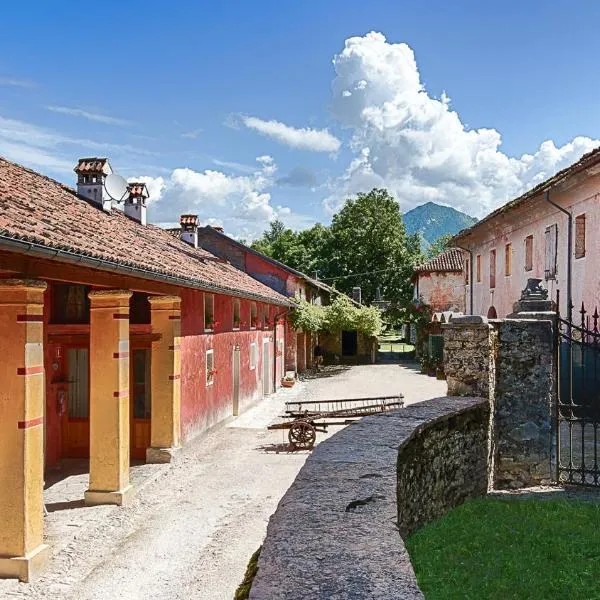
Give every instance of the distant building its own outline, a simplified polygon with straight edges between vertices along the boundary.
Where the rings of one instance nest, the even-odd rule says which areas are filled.
[[[457,248],[450,248],[434,258],[416,267],[412,279],[414,290],[414,302],[429,305],[434,313],[438,313],[450,311],[464,313],[465,309],[464,278],[464,252]]]

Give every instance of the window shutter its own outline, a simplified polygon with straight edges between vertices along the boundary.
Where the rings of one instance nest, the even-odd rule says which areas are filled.
[[[545,233],[545,280],[556,279],[557,267],[557,225],[555,224],[546,228]]]

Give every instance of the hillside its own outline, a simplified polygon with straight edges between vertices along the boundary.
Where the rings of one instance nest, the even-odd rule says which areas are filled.
[[[403,218],[407,233],[411,234],[418,232],[422,239],[422,244],[425,248],[434,242],[441,236],[447,234],[453,234],[475,223],[477,219],[450,207],[442,206],[432,202],[428,202],[409,211],[404,214]]]

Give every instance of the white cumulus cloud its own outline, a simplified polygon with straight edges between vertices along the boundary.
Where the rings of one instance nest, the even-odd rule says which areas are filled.
[[[599,141],[579,136],[559,148],[551,140],[543,142],[535,152],[517,157],[509,157],[500,150],[501,134],[493,128],[471,129],[465,126],[446,94],[436,99],[423,86],[413,50],[405,43],[389,43],[381,33],[372,32],[364,36],[347,38],[344,49],[333,59],[335,73],[332,108],[334,116],[351,134],[349,146],[355,156],[342,175],[329,181],[330,194],[323,201],[328,212],[337,210],[345,198],[360,191],[367,191],[374,186],[386,187],[395,193],[404,211],[429,200],[452,206],[480,217],[575,161],[584,153],[599,145]]]
[[[245,126],[288,146],[297,149],[318,152],[322,152],[335,153],[341,148],[341,141],[331,134],[327,129],[297,128],[290,126],[275,120],[271,120],[267,121],[253,116],[243,116],[242,121]]]

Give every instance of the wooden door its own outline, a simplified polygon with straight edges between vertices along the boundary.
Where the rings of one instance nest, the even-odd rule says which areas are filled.
[[[145,460],[146,450],[150,445],[151,409],[151,395],[150,370],[151,350],[147,348],[133,348],[130,357],[130,449],[131,457],[138,460]]]
[[[233,415],[235,416],[239,415],[239,405],[240,383],[240,346],[235,346],[233,352]]]
[[[71,347],[66,350],[67,395],[66,408],[63,414],[62,427],[62,456],[69,458],[89,458],[89,438],[90,434],[89,421],[89,351],[87,347]]]

